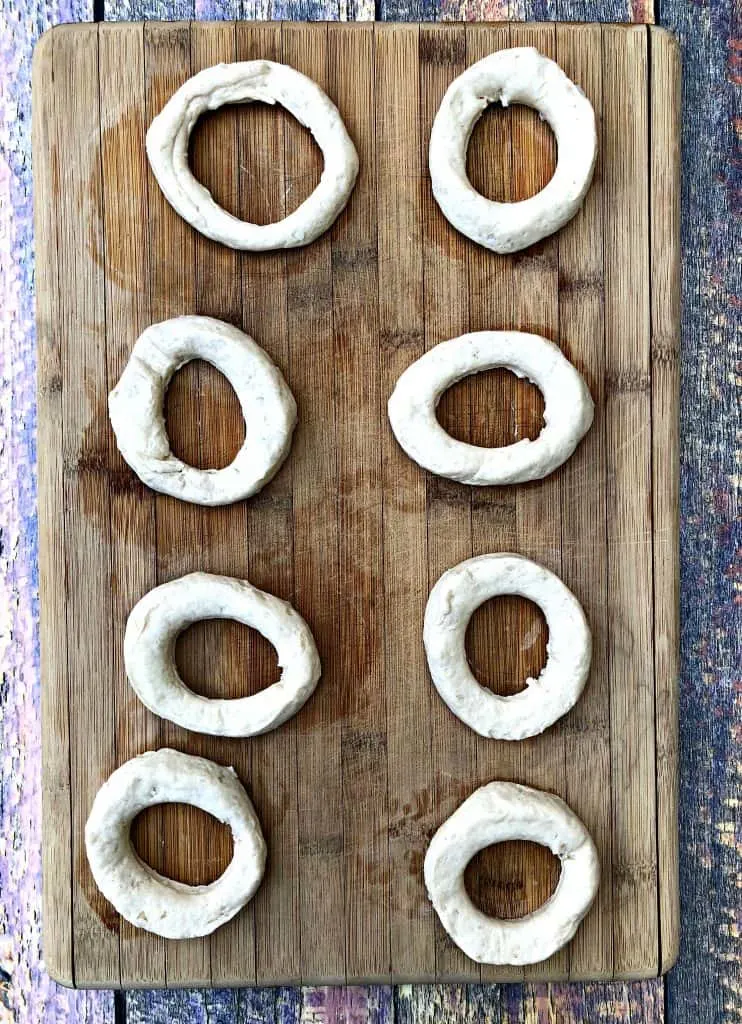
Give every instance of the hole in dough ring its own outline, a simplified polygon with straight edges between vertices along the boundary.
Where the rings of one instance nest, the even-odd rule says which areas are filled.
[[[296,403],[279,369],[253,339],[229,324],[208,317],[182,316],[152,325],[139,336],[120,379],[108,398],[110,419],[121,455],[142,481],[152,489],[192,503],[209,506],[226,505],[255,494],[274,476],[289,452],[297,416]],[[238,398],[246,426],[245,441],[232,463],[221,469],[200,469],[186,464],[172,453],[164,419],[165,394],[171,378],[180,367],[195,359],[202,359],[214,365],[230,382]]]
[[[287,65],[264,60],[214,65],[191,77],[178,89],[151,123],[146,139],[146,149],[153,172],[165,196],[177,212],[201,234],[235,249],[257,251],[297,247],[310,243],[330,227],[346,204],[354,186],[359,166],[357,153],[336,107],[315,82]],[[324,156],[324,166],[319,185],[300,206],[281,221],[260,225],[240,220],[218,205],[210,193],[193,175],[188,164],[189,139],[195,123],[204,112],[229,104],[252,101],[280,104],[311,132]]]
[[[84,831],[87,856],[96,885],[119,914],[134,925],[167,938],[182,939],[207,935],[230,919],[251,899],[263,878],[267,853],[261,827],[251,802],[233,769],[168,748],[134,757],[114,772],[98,791]],[[146,808],[163,803],[185,803],[197,807],[231,827],[235,853],[229,865],[220,877],[206,886],[190,886],[161,875],[139,858],[131,843],[130,828],[135,817]]]
[[[590,392],[578,371],[563,355],[557,346],[537,335],[513,331],[482,331],[441,342],[422,356],[402,373],[388,402],[388,413],[393,432],[407,455],[424,468],[438,475],[476,486],[519,483],[545,477],[568,459],[592,423],[594,407]],[[525,438],[513,444],[492,448],[480,447],[455,439],[445,431],[436,418],[436,408],[443,393],[463,377],[498,367],[506,368],[518,376],[527,378],[541,390],[544,398],[544,426],[536,440]]]
[[[423,637],[431,677],[438,692],[453,713],[480,735],[497,739],[518,740],[540,734],[573,707],[583,691],[589,672],[592,650],[591,633],[581,606],[573,594],[556,575],[534,562],[515,554],[497,553],[470,558],[444,573],[432,588],[425,611]],[[500,595],[519,595],[536,603],[544,613],[549,632],[546,663],[538,679],[527,678],[525,690],[504,698],[480,685],[472,673],[467,660],[465,646],[466,631],[473,612],[486,601]]]
[[[306,622],[287,602],[253,587],[248,581],[196,572],[176,579],[150,590],[133,608],[127,621],[124,640],[124,660],[128,679],[141,701],[154,713],[186,729],[210,735],[241,737],[259,735],[275,728],[294,715],[313,693],[321,674],[321,664],[312,634]],[[274,646],[282,672],[279,681],[252,695],[234,699],[209,699],[196,694],[183,683],[175,663],[175,646],[178,635],[192,623],[207,619],[233,619],[257,630]]]
[[[562,800],[551,794],[513,783],[493,782],[476,790],[441,826],[432,838],[424,862],[424,876],[428,894],[444,928],[459,948],[475,962],[500,965],[522,965],[540,962],[561,948],[572,938],[595,898],[599,884],[600,870],[596,848],[584,825]],[[464,871],[471,858],[485,847],[508,840],[526,840],[546,846],[561,860],[561,874],[555,891],[545,903],[532,913],[515,920],[496,919],[483,914],[471,901],[465,889]]]
[[[429,151],[429,165],[434,196],[447,220],[464,235],[492,251],[504,254],[520,251],[557,231],[576,214],[591,183],[597,152],[597,138],[594,109],[584,94],[564,73],[558,65],[530,46],[497,51],[474,64],[453,81],[444,96],[432,127]],[[504,106],[517,102],[533,108],[550,124],[557,141],[558,157],[555,173],[545,187],[534,196],[518,202],[503,203],[489,200],[474,189],[467,176],[466,159],[471,132],[488,105],[499,102]]]

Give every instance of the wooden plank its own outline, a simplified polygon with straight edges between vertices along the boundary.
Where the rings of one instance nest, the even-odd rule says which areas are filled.
[[[652,650],[651,431],[649,341],[650,336],[648,222],[647,42],[645,29],[605,26],[603,31],[603,124],[606,387],[605,399],[607,464],[609,648],[613,793],[614,937],[614,969],[618,978],[656,974],[658,942],[656,893],[657,863],[654,773],[654,670]]]
[[[559,344],[558,239],[553,235],[513,258],[513,328],[535,333]],[[516,509],[518,551],[562,577],[561,474],[557,471],[541,481],[517,487]],[[554,137],[545,121],[523,106],[515,106],[513,113],[513,167],[512,176],[513,200],[521,200],[543,188],[552,175],[556,159]],[[520,768],[522,782],[566,797],[564,726],[559,721],[543,735],[520,743]],[[519,680],[524,680],[546,661],[547,630],[543,618],[524,602],[521,606]],[[515,386],[516,437],[537,435],[542,425],[543,400],[534,386],[518,379]],[[525,879],[529,905],[538,906],[549,897],[558,879],[554,858],[532,856],[526,859]],[[511,25],[510,32],[511,46],[533,46],[553,60],[556,56],[556,35],[554,26]],[[525,968],[525,978],[567,978],[569,969],[569,952],[564,948],[543,963]]]
[[[421,639],[428,578],[425,479],[421,470],[399,449],[385,417],[382,444],[384,504],[385,665],[387,692],[387,740],[389,783],[389,847],[392,907],[405,906],[405,914],[395,913],[391,921],[392,977],[432,978],[435,967],[433,915],[424,888],[422,864],[435,814],[431,784],[430,717],[430,691]],[[419,117],[418,26],[378,26],[376,36],[376,103],[379,276],[379,324],[382,404],[391,392],[400,373],[424,351],[423,276],[421,225],[421,157]]]
[[[466,31],[463,26],[455,30],[426,25],[420,29],[420,110],[421,162],[426,174],[422,205],[425,300],[425,349],[430,349],[438,343],[465,333],[469,326],[468,249],[462,236],[444,219],[432,197],[427,170],[427,157],[431,124],[449,82],[464,70],[466,59]],[[444,702],[431,690],[432,751],[436,826],[446,820],[469,793],[476,772],[476,741],[474,732],[454,718]],[[470,488],[426,473],[428,554],[428,592],[445,570],[471,556],[472,541]],[[435,924],[436,977],[442,980],[480,980],[480,968],[454,944],[436,917]],[[447,391],[439,406],[439,419],[446,429],[465,440],[470,437],[470,382]]]
[[[252,742],[252,768],[250,784],[269,847],[268,873],[254,900],[256,936],[256,971],[258,984],[275,984],[294,979],[300,958],[297,796],[297,719],[292,719],[275,731]],[[275,479],[248,504],[249,576],[254,585],[294,602],[292,474],[293,452]],[[244,109],[239,120],[240,216],[265,222],[282,217],[285,211],[283,122],[276,110],[254,103]],[[243,328],[256,339],[278,365],[290,383],[286,298],[286,266],[284,252],[245,255],[241,257]],[[282,60],[281,25],[236,25],[237,58]],[[276,677],[275,653],[265,644],[252,648],[250,664],[261,684]]]
[[[738,1014],[742,1005],[739,983],[742,952],[735,922],[739,900],[739,666],[742,662],[742,635],[739,628],[739,537],[732,520],[739,507],[740,476],[739,459],[740,408],[738,379],[741,276],[734,155],[738,146],[740,23],[739,7],[700,8],[686,0],[664,0],[661,20],[680,41],[683,63],[681,243],[683,258],[682,386],[681,391],[681,589],[682,671],[680,693],[680,884],[683,913],[683,954],[666,981],[669,1005],[677,1021],[698,1021],[721,1013]]]
[[[470,658],[478,679],[503,695],[513,691],[520,665],[513,639],[520,635],[519,606],[518,601],[487,602],[474,616],[470,628]],[[513,277],[512,260],[468,243],[470,326],[472,331],[512,328]],[[512,117],[492,109],[485,114],[475,130],[469,148],[469,173],[474,186],[483,194],[504,202],[512,199]],[[484,446],[501,445],[514,440],[514,377],[503,371],[493,381],[483,374],[470,379],[472,442]],[[501,551],[517,551],[516,487],[472,488],[472,555]],[[519,846],[507,844],[481,852],[474,866],[476,873],[472,880],[484,913],[519,914],[513,898],[526,869]],[[518,781],[520,776],[520,744],[489,740],[476,736],[477,780],[479,785],[495,780]],[[508,26],[490,27],[466,26],[467,66],[495,51],[511,47]],[[523,968],[482,965],[481,981],[514,981],[523,979]]]
[[[195,258],[194,235],[167,202],[150,170],[148,174],[151,314],[154,323],[195,309]],[[163,495],[156,496],[157,578],[160,584],[202,567],[203,523],[201,508]],[[144,26],[147,120],[151,121],[171,95],[191,75],[190,32],[188,23],[158,24],[149,23]],[[208,864],[211,838],[200,826],[198,811],[190,806],[163,811],[164,828],[163,871],[170,877],[189,879],[192,868]],[[175,376],[167,392],[167,423],[171,442],[180,456],[192,464],[200,463],[199,436],[192,423],[199,420],[199,365],[191,363]],[[166,943],[166,976],[168,985],[209,983],[211,976],[209,940],[204,938]],[[179,644],[179,664],[204,664],[203,634],[192,631]],[[162,744],[182,749],[188,735],[188,752],[197,752],[190,736],[166,721],[162,729]]]
[[[611,976],[613,952],[612,894],[612,832],[610,786],[610,693],[608,683],[607,631],[606,488],[604,394],[605,359],[603,293],[603,184],[602,155],[599,151],[593,181],[581,211],[558,235],[559,279],[559,325],[561,349],[585,378],[595,403],[595,417],[590,431],[561,471],[562,551],[562,578],[581,603],[590,624],[593,644],[591,672],[584,694],[564,722],[567,802],[588,828],[598,849],[603,880],[595,903],[570,946],[570,978],[597,978]],[[602,37],[598,26],[557,27],[557,59],[566,74],[581,87],[593,104],[599,124],[602,114]]]
[[[118,918],[94,885],[84,850],[84,826],[96,791],[116,765],[115,714],[111,684],[111,653],[110,530],[107,469],[105,329],[98,75],[98,27],[82,29],[59,29],[54,40],[54,84],[57,106],[57,151],[65,155],[59,162],[59,192],[71,198],[59,211],[57,329],[61,335],[61,376],[67,384],[83,375],[89,388],[62,386],[64,527],[67,580],[85,580],[85,586],[67,586],[67,646],[77,654],[68,660],[70,734],[77,738],[71,749],[74,963],[76,984],[119,984]]]
[[[245,695],[245,677],[254,679],[252,632],[231,621],[199,623],[200,644],[190,670],[206,696],[233,698]],[[214,467],[228,465],[243,443],[245,427],[234,392],[225,377],[205,362],[198,365],[200,465]],[[197,128],[192,144],[194,173],[199,180],[205,182],[219,204],[233,210],[239,202],[239,155],[236,119],[225,111],[206,119]],[[238,253],[196,233],[195,238],[195,311],[237,325],[242,323],[242,291]],[[200,569],[237,578],[249,577],[248,522],[246,502],[235,505],[201,510],[201,533],[204,549],[199,554]],[[210,937],[211,980],[213,985],[238,984],[256,980],[254,907],[252,903]],[[236,59],[235,25],[230,21],[191,25],[191,73]],[[231,764],[245,785],[250,783],[252,743],[206,737],[188,736],[189,750],[210,759]],[[227,830],[221,829],[210,836],[209,862],[213,876],[221,872],[232,857],[232,844]]]
[[[603,1019],[622,1024],[664,1022],[668,1019],[661,981],[644,981],[635,983],[617,982],[610,984],[572,984],[534,985],[524,986],[522,994],[521,1020],[526,1024],[538,1024],[547,1013],[565,1024],[581,1024]]]
[[[345,877],[341,761],[342,725],[337,714],[344,684],[331,653],[339,619],[337,464],[337,426],[334,400],[335,372],[331,357],[325,357],[332,335],[332,283],[330,238],[326,235],[311,246],[287,252],[287,294],[292,382],[301,417],[293,443],[293,481],[295,588],[297,607],[311,625],[323,663],[321,683],[299,720],[299,872],[302,968],[303,980],[345,981]],[[327,89],[327,26],[299,27],[283,25],[283,59]],[[285,164],[287,189],[319,170],[320,155],[300,127],[290,120],[285,125]]]
[[[679,606],[679,428],[680,366],[680,147],[681,75],[679,47],[673,37],[658,28],[649,31],[651,97],[650,115],[651,161],[650,165],[652,376],[652,450],[655,691],[660,968],[663,973],[673,965],[679,953],[680,925],[678,843],[678,694],[680,639]]]
[[[358,149],[361,170],[349,205],[332,230],[332,284],[337,431],[339,572],[343,589],[339,609],[338,673],[343,685],[342,765],[345,869],[346,972],[356,980],[387,980],[390,974],[388,832],[386,687],[384,669],[384,601],[382,548],[381,448],[383,409],[380,390],[379,355],[376,145],[374,137],[374,28],[345,26],[329,37],[330,92]]]
[[[107,385],[110,390],[121,376],[136,338],[150,323],[147,168],[143,142],[146,129],[144,82],[144,43],[142,26],[127,26],[119,30],[103,25],[99,29],[99,75],[101,99],[101,155],[103,184]],[[111,563],[113,643],[112,677],[115,693],[118,764],[160,745],[161,720],[146,709],[129,685],[123,662],[123,632],[128,614],[135,603],[156,584],[155,527],[155,495],[140,483],[118,452],[113,434],[108,430],[111,534],[119,540],[112,547]],[[162,985],[165,981],[165,940],[136,928],[122,918],[120,928],[121,985]],[[145,827],[135,829],[135,843],[141,855],[155,867],[161,866],[162,815],[153,810]]]
[[[655,0],[600,0],[596,2],[592,0],[535,0],[547,8],[543,20],[553,20],[560,22],[650,23],[654,21]],[[526,15],[531,16],[529,10]]]
[[[46,595],[41,611],[42,730],[43,740],[42,828],[46,839],[42,847],[44,939],[43,950],[48,972],[62,984],[73,984],[71,851],[72,847],[69,706],[65,618],[66,580],[64,526],[57,513],[64,506],[63,427],[63,386],[61,341],[57,330],[59,291],[56,277],[58,262],[58,231],[54,204],[37,202],[34,207],[36,246],[39,255],[37,277],[37,361],[39,529],[39,589]],[[33,138],[36,188],[40,194],[52,196],[59,190],[59,151],[54,108],[53,55],[56,32],[48,32],[35,48],[33,71]]]

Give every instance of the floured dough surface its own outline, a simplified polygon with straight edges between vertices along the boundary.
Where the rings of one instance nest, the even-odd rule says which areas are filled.
[[[358,156],[337,108],[317,84],[290,66],[266,60],[213,65],[188,80],[177,90],[151,124],[146,136],[146,148],[152,170],[165,196],[177,212],[201,234],[236,249],[258,251],[296,247],[308,244],[329,228],[346,204],[354,186],[358,171]],[[195,123],[202,114],[227,104],[253,101],[281,105],[312,133],[323,154],[324,166],[318,187],[296,210],[280,221],[264,225],[242,221],[218,205],[210,193],[193,175],[188,164],[189,139]]]
[[[597,152],[597,136],[594,109],[584,94],[564,73],[558,65],[531,46],[496,51],[468,68],[450,84],[435,117],[430,137],[429,164],[433,193],[446,219],[463,234],[490,250],[504,254],[519,251],[557,231],[576,214],[591,183]],[[499,102],[504,106],[517,103],[532,107],[548,122],[556,137],[558,157],[555,173],[546,186],[533,197],[514,203],[493,202],[476,191],[469,181],[466,168],[467,151],[472,131],[488,105]]]
[[[211,735],[238,737],[254,736],[272,730],[294,715],[313,693],[321,674],[320,660],[312,634],[305,620],[286,602],[251,585],[248,581],[196,572],[158,586],[145,595],[129,614],[124,639],[124,660],[129,681],[142,702],[154,713],[187,729]],[[193,693],[180,678],[175,661],[175,644],[178,635],[192,623],[207,619],[233,619],[259,631],[275,648],[282,674],[277,682],[250,696],[232,699],[210,699]]]
[[[591,633],[581,606],[573,594],[556,575],[533,561],[515,554],[497,552],[468,559],[443,574],[432,589],[425,611],[423,637],[431,677],[439,694],[454,714],[482,736],[507,740],[518,740],[540,734],[574,706],[582,692],[589,674],[592,650]],[[465,650],[466,631],[474,611],[486,601],[501,595],[517,595],[535,602],[543,611],[549,631],[546,664],[537,679],[527,678],[525,690],[506,697],[499,696],[478,682],[470,669]]]
[[[267,850],[259,822],[251,802],[233,769],[167,748],[134,757],[114,772],[98,791],[86,825],[85,836],[87,856],[96,885],[117,911],[133,925],[167,938],[182,939],[208,935],[231,918],[252,898],[264,874]],[[190,886],[162,876],[139,858],[131,843],[130,830],[134,818],[144,809],[161,803],[185,803],[199,808],[230,827],[234,845],[233,858],[224,873],[209,885]]]
[[[506,782],[493,782],[475,791],[441,826],[432,838],[424,861],[424,878],[429,897],[445,929],[459,948],[475,962],[497,965],[525,965],[543,961],[565,945],[573,936],[593,902],[599,886],[600,868],[596,848],[584,825],[562,800],[553,794]],[[464,871],[470,860],[484,847],[510,840],[524,840],[547,846],[561,861],[561,872],[555,892],[535,911],[519,919],[498,919],[485,915],[471,901],[464,885]]]
[[[109,415],[120,453],[141,480],[152,489],[192,503],[213,506],[229,504],[255,494],[275,475],[289,452],[297,417],[296,402],[278,367],[252,338],[227,323],[209,317],[181,316],[152,325],[139,336],[120,379],[108,397]],[[246,437],[233,462],[221,469],[199,469],[183,462],[172,453],[164,418],[165,395],[171,378],[183,364],[196,359],[208,361],[227,378],[236,393],[245,421]]]
[[[438,475],[476,486],[519,483],[545,477],[568,459],[593,422],[594,404],[584,379],[553,343],[538,335],[515,331],[480,331],[439,343],[408,367],[400,376],[388,403],[389,419],[396,438],[409,457],[426,469]],[[484,448],[455,439],[443,429],[436,417],[437,404],[446,390],[464,377],[494,368],[505,368],[535,384],[544,396],[544,426],[536,440],[525,438],[513,444],[495,448]]]

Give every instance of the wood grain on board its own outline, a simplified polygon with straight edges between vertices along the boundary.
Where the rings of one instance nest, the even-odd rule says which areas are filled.
[[[149,268],[147,163],[140,144],[146,123],[143,33],[134,25],[115,30],[102,25],[99,38],[99,67],[102,165],[117,167],[117,174],[103,177],[103,211],[117,209],[121,215],[107,218],[104,244],[106,275],[106,349],[108,387],[119,378],[129,358],[132,331],[139,333],[152,323]],[[109,432],[111,534],[121,541],[112,548],[112,585],[113,615],[117,622],[123,621],[134,603],[157,583],[155,535],[155,495],[130,473]],[[118,763],[161,745],[161,720],[141,704],[126,680],[121,642],[112,645]],[[165,945],[161,937],[143,934],[123,919],[119,925],[121,985],[163,985],[165,978]],[[162,811],[154,808],[149,815],[150,828],[135,829],[135,842],[150,864],[162,866]]]
[[[591,187],[580,214],[559,235],[559,328],[561,348],[583,375],[595,400],[595,418],[590,432],[563,470],[561,499],[562,521],[562,578],[579,599],[590,622],[593,641],[591,672],[587,688],[565,724],[566,789],[565,799],[580,817],[591,818],[593,835],[606,876],[612,874],[612,808],[598,781],[609,773],[611,752],[609,667],[607,652],[607,562],[606,477],[594,478],[590,465],[605,461],[605,388],[603,229],[603,157],[601,145]],[[570,974],[583,977],[599,977],[613,966],[612,885],[601,885],[595,904],[571,944]],[[590,96],[600,124],[603,110],[602,67],[602,32],[599,26],[586,27],[579,33],[557,26],[557,60],[566,73]]]
[[[603,29],[603,78],[610,83],[603,96],[605,363],[605,405],[607,490],[608,576],[607,596],[612,735],[620,740],[611,744],[613,827],[614,971],[620,977],[631,977],[645,972],[658,947],[654,708],[651,449],[652,445],[649,291],[649,169],[647,33],[641,26],[626,30],[611,25]]]
[[[66,621],[65,590],[52,582],[65,576],[65,559],[59,511],[64,506],[63,483],[63,456],[59,439],[62,435],[62,347],[54,342],[59,315],[59,291],[56,281],[58,234],[52,203],[35,204],[35,236],[45,238],[47,265],[37,270],[38,393],[45,406],[45,415],[39,420],[37,445],[49,453],[39,468],[39,587],[48,594],[45,615],[59,626],[50,631],[43,648],[41,667],[45,682],[42,692],[42,713],[45,726],[56,739],[46,749],[42,789],[42,829],[47,835],[52,829],[60,841],[43,845],[43,909],[48,968],[64,985],[73,983],[71,932],[72,896],[70,881],[72,839],[71,800],[69,687],[67,676],[67,630],[59,625]],[[52,47],[42,48],[34,62],[33,88],[36,95],[34,114],[35,175],[37,187],[52,191],[59,181],[58,146],[47,146],[41,141],[57,137],[53,90],[40,88],[52,75]]]
[[[652,420],[666,422],[679,431],[680,338],[680,120],[670,112],[680,109],[680,50],[674,38],[661,29],[651,34],[650,71],[653,87],[650,110],[652,144],[650,170],[651,272]],[[655,706],[658,837],[676,834],[678,827],[678,700],[680,641],[679,596],[679,460],[665,455],[659,437],[653,433],[652,447]],[[671,844],[658,859],[659,887],[659,930],[663,972],[670,969],[678,956],[680,936],[680,899],[678,879],[678,844]],[[657,159],[660,151],[671,155],[669,160]],[[659,98],[673,96],[673,103],[667,104]]]
[[[278,983],[290,977],[299,952],[299,863],[297,797],[297,727],[294,719],[276,733],[256,739],[252,745],[251,791],[256,803],[265,805],[266,813],[261,819],[269,846],[269,876],[280,883],[261,887],[254,900],[256,940],[256,975],[267,982]],[[292,469],[290,461],[247,507],[248,576],[255,585],[292,602],[294,597]],[[238,132],[239,166],[249,168],[249,179],[240,174],[237,215],[263,222],[283,213],[284,149],[283,124],[271,109],[257,104],[251,107],[248,121],[234,119]],[[289,352],[285,255],[280,252],[241,261],[242,328],[249,333],[255,321],[263,324],[259,343],[287,376]],[[281,25],[246,26],[236,25],[236,59],[249,60],[261,56],[282,61]],[[276,655],[267,643],[252,652],[250,668],[255,674],[254,689],[277,678]],[[217,185],[220,170],[211,171],[209,181]]]
[[[619,27],[177,24],[67,29],[47,35],[36,55],[36,149],[44,151],[36,184],[46,212],[39,218],[40,437],[63,436],[63,461],[41,446],[42,592],[46,746],[69,737],[71,770],[54,746],[44,775],[62,809],[69,792],[70,825],[44,834],[56,904],[71,910],[50,928],[48,960],[66,981],[107,986],[413,980],[498,980],[653,975],[672,958],[676,942],[675,723],[675,493],[655,454],[677,459],[673,330],[655,338],[652,326],[676,317],[676,60],[664,37],[650,55],[648,30]],[[167,205],[143,159],[144,127],[172,91],[199,66],[262,52],[309,73],[337,103],[362,155],[362,173],[347,210],[313,246],[283,254],[236,254],[196,235]],[[122,462],[113,445],[104,399],[144,324],[181,313],[207,313],[242,325],[276,358],[297,398],[301,418],[287,466],[257,498],[227,509],[202,509],[146,492]],[[557,56],[594,102],[601,121],[602,160],[584,210],[561,234],[513,257],[494,256],[466,241],[447,225],[430,196],[425,154],[430,121],[448,81],[479,55],[525,41]],[[256,803],[271,848],[269,872],[253,905],[212,938],[178,943],[155,939],[122,923],[94,888],[82,849],[82,828],[96,789],[117,763],[160,742],[234,764]],[[128,607],[152,584],[200,568],[244,576],[294,602],[315,632],[324,668],[322,684],[294,721],[258,740],[217,740],[160,723],[137,705],[123,678],[120,647]],[[399,373],[425,349],[460,332],[491,327],[533,329],[557,341],[586,375],[598,405],[595,427],[569,463],[545,482],[521,488],[469,489],[429,476],[403,456],[389,429],[384,403]],[[566,795],[598,840],[604,869],[599,899],[574,942],[547,964],[522,972],[477,967],[452,946],[438,926],[422,885],[422,860],[431,832],[477,784],[506,777]],[[426,674],[420,631],[427,589],[444,569],[472,554],[509,548],[533,556],[561,572],[587,608],[597,640],[592,679],[579,706],[547,734],[520,745],[475,737],[442,706]],[[257,219],[278,218],[311,191],[322,163],[306,132],[285,115],[251,106],[209,117],[194,133],[193,165],[222,203]],[[530,111],[489,112],[472,137],[471,179],[494,198],[516,198],[540,187],[554,158],[549,133]],[[175,448],[199,465],[224,462],[240,441],[242,427],[231,390],[211,369],[196,362],[176,376],[167,399],[168,424]],[[457,435],[490,445],[538,431],[541,404],[533,387],[496,372],[459,384],[442,402],[441,419]],[[543,623],[526,602],[497,601],[478,612],[470,631],[470,656],[481,680],[510,693],[544,661]],[[209,623],[187,631],[178,660],[191,685],[208,694],[250,693],[274,679],[270,653],[236,626]],[[229,835],[191,808],[169,807],[143,815],[135,841],[147,860],[186,882],[214,878],[229,857]],[[467,880],[474,897],[489,912],[523,913],[545,899],[555,879],[553,862],[528,844],[504,844],[477,857]],[[663,526],[667,555],[659,559],[652,519]],[[653,94],[650,58],[668,92]],[[656,127],[650,168],[647,144],[650,114]],[[650,270],[664,287],[650,303]],[[650,219],[667,243],[650,242]]]

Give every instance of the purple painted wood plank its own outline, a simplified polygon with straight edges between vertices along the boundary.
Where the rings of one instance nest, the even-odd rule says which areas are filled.
[[[680,796],[680,869],[682,924],[680,961],[668,979],[668,1016],[674,1022],[735,1020],[742,1018],[742,916],[739,889],[742,824],[739,770],[742,713],[740,599],[742,572],[742,516],[740,510],[741,412],[739,367],[742,312],[742,8],[739,3],[662,0],[659,20],[680,39],[684,67],[682,231],[683,261],[683,313],[681,397],[681,591]]]
[[[395,1019],[392,988],[383,986],[350,986],[346,987],[308,987],[301,990],[299,1021],[303,1024],[390,1024]]]
[[[71,993],[56,986],[46,975],[41,958],[39,827],[40,823],[40,751],[35,462],[35,348],[32,240],[30,77],[32,49],[38,36],[53,24],[90,18],[92,11],[88,0],[8,0],[0,6],[0,311],[0,520],[3,524],[0,548],[0,661],[4,670],[0,692],[0,733],[3,753],[0,768],[0,1021],[55,1022],[81,1020],[105,1024],[114,1018],[111,994]]]
[[[654,23],[654,0],[606,0],[602,3],[586,3],[582,0],[532,0],[529,15],[534,20],[550,20],[554,18],[560,21],[571,22],[590,21],[611,23],[620,22]],[[543,12],[552,11],[551,15]]]
[[[582,1022],[609,1021],[613,1024],[635,1024],[639,1022],[664,1021],[664,996],[662,982],[653,981],[630,983],[542,984],[527,986],[523,994],[523,1019],[525,1024],[558,1019],[561,1024],[578,1024]]]

